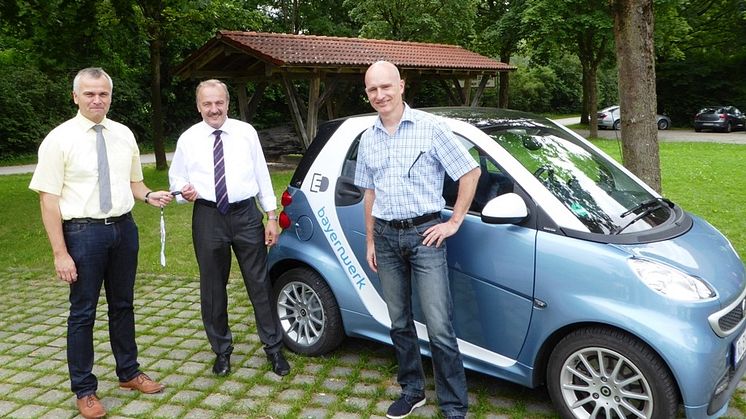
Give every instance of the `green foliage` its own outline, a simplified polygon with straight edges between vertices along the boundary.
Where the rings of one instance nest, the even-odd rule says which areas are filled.
[[[476,0],[345,0],[344,5],[351,8],[351,15],[355,21],[362,24],[361,35],[366,38],[391,39],[395,40],[429,42],[453,44],[463,44],[472,36],[474,19],[476,15]]]

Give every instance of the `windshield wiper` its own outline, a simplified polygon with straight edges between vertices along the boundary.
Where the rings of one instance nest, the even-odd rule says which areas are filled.
[[[663,207],[663,203],[667,204],[672,209],[674,205],[673,202],[665,198],[655,198],[644,202],[629,210],[624,212],[620,217],[624,217],[637,211],[644,210],[623,226],[611,233],[617,235],[636,222]]]
[[[646,209],[650,207],[656,207],[656,209],[660,207],[660,203],[666,203],[670,207],[674,206],[673,202],[665,198],[653,198],[643,202],[632,208],[624,212],[620,216],[620,218],[624,218],[630,214]]]

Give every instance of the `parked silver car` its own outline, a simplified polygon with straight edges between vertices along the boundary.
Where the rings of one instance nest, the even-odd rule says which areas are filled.
[[[602,129],[611,129],[618,130],[620,127],[620,108],[618,105],[614,105],[601,110],[597,113],[598,127]],[[656,122],[659,130],[667,130],[671,125],[671,119],[667,116],[658,114]]]

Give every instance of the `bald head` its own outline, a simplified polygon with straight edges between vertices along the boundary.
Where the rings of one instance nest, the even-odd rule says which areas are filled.
[[[367,70],[365,76],[365,87],[367,95],[372,107],[378,112],[382,119],[392,119],[401,118],[404,108],[403,102],[404,82],[401,78],[398,68],[392,63],[385,61],[379,61],[372,64]]]

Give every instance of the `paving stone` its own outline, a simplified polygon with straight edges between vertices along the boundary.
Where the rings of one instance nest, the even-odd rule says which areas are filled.
[[[52,419],[69,418],[74,414],[69,410],[59,408],[55,408],[50,410],[44,414],[39,417],[39,419]]]
[[[330,370],[329,375],[335,377],[348,377],[353,373],[353,369],[349,367],[335,367]]]
[[[25,404],[18,409],[7,415],[8,418],[22,418],[24,419],[33,417],[37,417],[46,412],[49,408],[48,407],[32,404]]]
[[[199,390],[205,390],[213,387],[217,382],[217,380],[213,378],[203,377],[196,377],[192,382],[188,384],[188,387]]]
[[[169,388],[179,387],[190,381],[192,378],[191,376],[179,374],[170,374],[160,379],[160,382],[165,385]]]
[[[364,398],[358,397],[351,397],[344,400],[344,403],[354,409],[366,409],[369,403],[369,400]]]
[[[191,419],[204,419],[213,418],[215,414],[211,411],[204,409],[198,408],[196,409],[192,409],[184,416]]]
[[[55,389],[47,389],[43,393],[36,396],[35,401],[43,404],[54,405],[58,405],[64,401],[72,398],[74,394],[68,391],[63,391]]]
[[[358,419],[364,417],[360,415],[361,414],[346,412],[337,412],[331,417],[334,419]]]
[[[245,393],[246,385],[242,383],[233,380],[229,380],[224,382],[218,386],[218,391],[222,393],[232,394],[233,395],[241,393]]]
[[[284,416],[290,413],[293,408],[289,405],[273,402],[267,407],[267,411],[270,415],[275,416]]]
[[[6,400],[0,400],[0,415],[5,416],[6,416],[11,412],[18,409],[21,405],[18,403]]]
[[[179,417],[182,412],[184,411],[184,407],[170,404],[166,404],[159,407],[151,413],[153,417],[158,418],[170,418]]]
[[[119,410],[122,415],[128,416],[132,416],[143,415],[148,414],[153,411],[155,405],[153,402],[142,400],[134,400],[122,406]]]
[[[220,408],[232,402],[232,396],[218,393],[212,393],[207,396],[202,402],[202,404],[208,407],[215,408]]]
[[[190,390],[180,390],[171,397],[170,401],[179,403],[190,404],[194,402],[203,398],[203,393],[198,391]]]
[[[253,387],[248,391],[247,395],[253,396],[256,397],[267,397],[271,394],[273,393],[273,387],[261,385],[258,385]]]
[[[305,419],[318,419],[325,418],[327,414],[327,411],[323,409],[313,408],[306,408],[301,411],[299,417]]]
[[[316,381],[315,377],[308,375],[297,375],[292,378],[292,384],[301,385],[305,385],[312,384]]]
[[[335,394],[319,393],[315,393],[312,398],[312,404],[324,406],[328,406],[336,402],[337,398]]]

